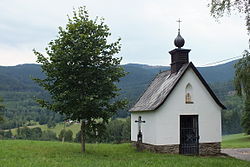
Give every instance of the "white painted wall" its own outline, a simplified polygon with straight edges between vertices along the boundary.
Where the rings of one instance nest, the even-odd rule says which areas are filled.
[[[162,106],[158,110],[149,112],[141,112],[131,113],[131,141],[137,141],[138,126],[134,121],[139,118],[137,117],[142,115],[142,119],[147,121],[142,125],[143,141],[145,143],[157,145],[178,144],[180,143],[180,115],[198,115],[200,143],[221,142],[221,109],[214,100],[196,75],[190,67]],[[194,104],[185,104],[185,88],[189,82],[192,86],[193,100]]]
[[[150,111],[146,112],[140,112],[132,113],[131,116],[131,141],[137,141],[138,127],[138,123],[135,123],[135,120],[138,120],[138,117],[141,116],[143,121],[147,121],[145,123],[141,123],[141,127],[143,136],[143,143],[150,143],[152,144],[156,142],[156,135],[155,131],[156,127],[155,117],[157,116],[155,113],[155,111]]]

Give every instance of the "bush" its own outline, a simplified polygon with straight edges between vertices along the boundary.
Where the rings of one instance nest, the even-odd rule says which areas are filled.
[[[0,139],[11,139],[12,138],[12,134],[11,130],[6,131],[0,130]]]
[[[56,127],[56,123],[55,122],[50,120],[47,124],[48,129],[49,128],[53,128]]]
[[[125,120],[126,121],[117,119],[110,122],[107,127],[105,135],[105,142],[119,143],[126,142],[130,141],[130,118],[128,118]]]
[[[16,138],[19,139],[38,140],[57,140],[56,133],[55,133],[51,131],[42,131],[40,127],[32,128],[25,127],[23,128],[18,128],[17,130],[17,134]]]
[[[62,129],[59,135],[59,140],[64,141],[68,141],[69,142],[73,141],[73,132],[70,130],[68,130]]]
[[[69,141],[72,142],[73,140],[73,132],[71,130],[67,130],[65,133],[65,141]]]
[[[36,128],[31,129],[31,139],[35,140],[39,140],[40,139],[42,135],[42,131],[40,127],[36,127]]]
[[[130,129],[131,125],[130,122],[130,118],[128,118],[124,120],[117,119],[110,121],[103,133],[92,134],[88,133],[86,136],[86,139],[85,139],[87,143],[101,142],[102,143],[116,143],[129,142],[130,140]],[[81,132],[79,131],[76,135],[75,142],[81,142],[80,134]]]
[[[24,128],[18,128],[17,131],[17,137],[16,135],[17,139],[31,139],[32,133],[31,129],[27,127],[22,127]]]
[[[3,137],[6,139],[11,139],[12,138],[12,134],[11,130],[7,130],[9,131],[5,131]]]
[[[43,140],[48,141],[53,140],[57,140],[57,138],[56,133],[50,130],[46,130],[45,132],[44,130],[40,139]]]

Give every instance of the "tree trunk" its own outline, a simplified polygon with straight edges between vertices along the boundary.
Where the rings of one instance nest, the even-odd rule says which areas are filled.
[[[85,120],[82,120],[81,125],[81,149],[84,154],[85,151]]]
[[[64,143],[65,139],[65,131],[66,133],[65,128],[65,120],[64,122],[64,130],[63,128],[64,131],[62,139],[62,143]]]

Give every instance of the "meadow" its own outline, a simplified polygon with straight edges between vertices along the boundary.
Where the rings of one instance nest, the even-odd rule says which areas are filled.
[[[83,155],[80,151],[80,144],[76,143],[39,141],[19,140],[0,140],[0,167],[114,167],[118,166],[125,167],[181,167],[185,166],[190,167],[250,167],[250,162],[240,160],[224,156],[189,156],[177,155],[161,154],[151,153],[146,151],[142,152],[136,152],[135,148],[130,145],[132,144],[87,144],[86,147],[87,151]]]
[[[73,132],[73,137],[75,137],[75,136],[80,130],[80,124],[78,123],[74,123],[70,124],[66,123],[65,124],[63,123],[60,123],[56,124],[56,126],[52,128],[48,128],[47,125],[48,124],[42,125],[27,126],[30,128],[40,127],[43,131],[46,130],[50,130],[56,133],[58,137],[58,134],[59,136],[61,130],[65,128],[66,130],[70,130],[69,129]],[[15,135],[17,134],[17,128],[13,128],[15,129],[11,129],[12,134]]]
[[[227,135],[223,136],[222,148],[250,148],[250,136],[248,135],[246,135],[242,133],[240,134]]]

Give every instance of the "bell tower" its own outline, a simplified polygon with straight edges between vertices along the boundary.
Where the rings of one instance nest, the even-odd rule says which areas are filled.
[[[178,34],[174,41],[174,43],[177,48],[174,49],[169,52],[171,56],[171,73],[177,73],[182,66],[187,63],[189,63],[189,52],[192,50],[188,49],[184,49],[182,48],[184,45],[185,44],[185,40],[183,38],[180,34],[180,24],[181,20],[179,19],[177,22],[179,23]]]

